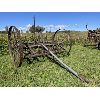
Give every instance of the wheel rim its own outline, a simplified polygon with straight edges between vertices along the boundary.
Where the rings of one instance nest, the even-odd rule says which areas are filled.
[[[56,43],[56,44],[59,48],[63,49],[65,53],[67,53],[68,56],[71,50],[72,44],[70,33],[70,31],[65,31],[64,29],[61,33],[60,29],[58,30],[54,33],[54,34],[52,38],[52,42],[55,43]]]
[[[18,29],[14,26],[11,26],[9,29],[8,37],[8,41],[10,54],[13,60],[14,64],[16,67],[20,67],[22,63],[23,57],[23,49],[22,44],[20,38],[21,40],[20,35],[20,33]]]

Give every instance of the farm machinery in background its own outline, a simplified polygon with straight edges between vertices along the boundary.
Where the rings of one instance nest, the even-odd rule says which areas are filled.
[[[46,56],[58,63],[60,66],[64,68],[73,75],[75,76],[82,81],[87,82],[88,84],[88,80],[87,80],[82,77],[76,72],[68,66],[61,60],[58,58],[56,54],[58,54],[62,53],[66,55],[70,55],[69,54],[71,50],[72,44],[70,35],[70,31],[63,30],[63,31],[60,29],[59,28],[56,32],[52,33],[52,31],[50,34],[46,33],[38,32],[35,31],[35,16],[34,19],[34,33],[32,35],[32,41],[23,41],[21,36],[20,34],[20,30],[18,30],[15,26],[11,26],[9,29],[8,34],[8,41],[9,51],[11,55],[11,56],[13,59],[14,64],[16,67],[20,67],[24,59],[29,59],[27,60],[32,61],[32,59],[40,56]]]
[[[86,28],[88,32],[87,39],[86,38],[84,46],[93,46],[99,49],[100,51],[100,29],[98,28],[95,30],[89,30],[86,24]]]

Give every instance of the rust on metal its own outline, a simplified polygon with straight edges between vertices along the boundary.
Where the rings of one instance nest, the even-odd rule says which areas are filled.
[[[85,46],[94,46],[98,48],[100,51],[100,29],[97,28],[96,30],[89,30],[86,24],[86,28],[88,32],[87,38],[85,42]]]
[[[67,69],[67,70],[73,74],[78,78],[83,81],[84,81],[83,78],[79,77],[79,75],[73,70],[61,61],[55,54],[62,53],[66,54],[64,55],[69,55],[70,51],[71,51],[72,43],[70,33],[70,31],[63,30],[59,29],[57,31],[50,34],[46,33],[42,33],[41,31],[39,32],[35,32],[35,16],[34,19],[34,36],[32,33],[32,41],[28,40],[25,39],[28,37],[23,38],[26,40],[24,40],[23,40],[20,34],[20,32],[15,26],[11,26],[9,29],[8,34],[8,40],[9,50],[11,55],[13,59],[13,61],[16,67],[20,67],[23,61],[23,59],[27,59],[31,61],[33,58],[41,56],[51,56],[55,58],[59,63],[61,65]]]

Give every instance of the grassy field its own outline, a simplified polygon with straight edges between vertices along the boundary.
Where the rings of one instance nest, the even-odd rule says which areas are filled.
[[[69,57],[64,56],[60,56],[60,60],[61,59],[68,65],[80,74],[84,75],[87,79],[91,80],[91,82],[89,84],[85,83],[82,82],[75,77],[74,77],[64,69],[60,67],[60,66],[56,64],[49,59],[45,57],[44,60],[42,57],[37,60],[34,60],[32,64],[28,64],[26,61],[24,61],[21,67],[17,69],[12,65],[10,56],[8,55],[4,55],[0,57],[0,86],[36,86],[71,86],[100,86],[100,51],[95,49],[91,49],[84,47],[80,45],[74,45],[72,49],[71,54]]]
[[[100,86],[100,51],[96,49],[85,47],[82,46],[84,45],[77,43],[75,44],[74,44],[71,51],[70,56],[65,56],[59,55],[59,58],[63,60],[67,65],[74,69],[77,73],[85,76],[85,78],[90,80],[90,83],[88,84],[83,82],[79,80],[64,69],[46,57],[44,59],[43,57],[36,59],[38,60],[33,60],[33,61],[30,65],[25,59],[21,67],[17,69],[13,66],[11,58],[9,54],[7,51],[3,51],[6,53],[1,54],[0,57],[0,86],[6,86],[15,87],[24,86],[22,87],[29,86],[48,86],[48,87],[52,86],[74,87],[95,86]],[[79,36],[78,34],[74,34],[73,37],[74,38],[80,40],[77,36]],[[85,37],[84,33],[83,33],[80,35],[80,38],[83,38],[81,35]],[[76,38],[75,37],[76,35]]]

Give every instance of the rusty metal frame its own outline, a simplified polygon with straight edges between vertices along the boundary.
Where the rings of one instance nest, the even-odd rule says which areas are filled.
[[[86,28],[88,32],[87,38],[85,42],[84,46],[94,46],[98,48],[99,50],[100,48],[100,32],[99,32],[96,30],[89,30],[86,24]]]

